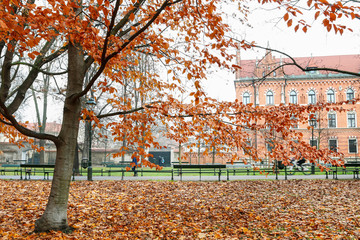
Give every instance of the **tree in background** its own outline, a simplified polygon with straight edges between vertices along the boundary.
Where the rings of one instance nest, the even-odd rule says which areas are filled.
[[[303,107],[285,106],[274,108],[261,108],[234,102],[220,102],[207,97],[201,86],[201,80],[206,78],[206,71],[212,64],[232,70],[231,60],[235,57],[230,50],[237,47],[237,43],[225,35],[232,29],[223,21],[221,4],[227,4],[222,0],[144,0],[50,1],[42,2],[13,0],[2,0],[0,8],[0,31],[1,75],[0,98],[1,132],[11,140],[21,145],[21,140],[33,143],[33,138],[52,141],[57,151],[52,187],[45,212],[35,223],[35,231],[70,230],[67,219],[67,205],[80,119],[95,122],[95,129],[104,127],[111,131],[114,141],[122,142],[125,133],[128,146],[137,146],[137,154],[146,156],[145,149],[151,146],[161,148],[151,131],[158,118],[166,128],[168,136],[182,144],[192,137],[203,141],[238,149],[247,147],[248,129],[260,131],[270,124],[273,132],[283,137],[274,144],[273,158],[288,161],[293,152],[294,144],[307,159],[321,159],[329,163],[331,151],[324,149],[315,150],[301,140],[301,135],[291,130],[293,116],[303,119],[318,106]],[[25,122],[20,122],[17,111],[31,92],[31,88],[40,73],[58,76],[58,81],[49,87],[63,96],[62,128],[58,136],[30,130]],[[309,2],[309,6],[329,8],[321,11],[329,22],[325,27],[341,32],[345,29],[333,23],[340,14],[338,9],[345,11],[344,15],[353,16],[359,8],[349,8],[336,3],[335,9],[325,1]],[[162,64],[166,70],[164,74],[136,68],[142,59],[138,53],[146,54]],[[126,100],[119,87],[124,86],[126,79],[132,79],[136,82],[135,89],[142,105]],[[86,108],[84,104],[90,96],[103,101],[107,111],[100,114]],[[291,16],[301,12],[287,1],[275,1],[288,7],[284,18],[291,27]],[[177,98],[179,92],[186,92],[183,84],[187,81],[193,82],[190,92],[191,100],[184,102]],[[241,1],[231,0],[226,2],[239,4],[239,11],[246,20],[246,8]],[[17,65],[24,77],[16,79],[14,72]],[[254,159],[260,159],[255,148],[250,151]],[[240,47],[246,49],[252,46],[242,41]],[[110,117],[114,119],[104,125],[103,119]],[[308,25],[300,20],[305,32]],[[148,166],[154,166],[148,162],[143,162]],[[151,99],[146,98],[151,91]],[[96,69],[92,74],[89,69]],[[90,81],[85,81],[87,74]]]

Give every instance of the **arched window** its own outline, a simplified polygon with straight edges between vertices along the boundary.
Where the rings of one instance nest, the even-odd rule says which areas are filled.
[[[316,95],[314,90],[310,90],[308,94],[308,103],[311,104],[316,104]]]
[[[335,94],[334,90],[330,89],[329,89],[327,93],[327,102],[332,103],[336,102],[335,101]]]
[[[272,91],[268,91],[266,94],[266,104],[269,105],[274,105],[274,95]]]
[[[291,101],[288,101],[292,104],[297,104],[297,95],[296,91],[291,91],[290,94],[290,99],[289,100]]]
[[[354,97],[354,93],[353,89],[349,88],[346,93],[346,99],[348,100],[352,100]]]
[[[250,103],[250,94],[247,92],[246,91],[243,95],[243,104],[245,104],[245,105]]]

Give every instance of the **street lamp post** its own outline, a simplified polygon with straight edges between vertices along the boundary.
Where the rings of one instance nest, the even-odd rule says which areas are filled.
[[[88,181],[92,181],[93,180],[92,177],[93,173],[92,164],[92,159],[91,155],[92,151],[92,124],[90,118],[89,121],[88,125],[89,143],[89,151],[88,160],[87,179]],[[95,99],[91,98],[85,103],[88,105],[92,106],[96,105]]]
[[[313,148],[314,144],[314,130],[316,123],[316,119],[312,118],[310,120],[310,124],[312,128],[311,137],[311,145]],[[312,174],[315,174],[315,166],[313,162],[311,166]],[[315,146],[317,147],[317,143]]]
[[[104,162],[106,165],[106,161],[107,149],[107,144],[108,140],[109,139],[105,138],[105,151],[104,158]]]

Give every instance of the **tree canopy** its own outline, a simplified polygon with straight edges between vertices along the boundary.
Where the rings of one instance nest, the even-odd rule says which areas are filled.
[[[271,139],[275,149],[272,153],[273,157],[288,161],[295,148],[309,159],[321,159],[326,162],[333,161],[330,157],[332,153],[325,149],[316,150],[300,139],[301,135],[291,129],[294,115],[301,121],[319,106],[285,106],[265,108],[234,102],[221,102],[207,97],[202,87],[202,80],[208,77],[207,69],[213,65],[232,70],[240,66],[232,65],[233,49],[238,48],[248,49],[254,45],[242,39],[237,41],[227,36],[231,29],[223,18],[224,10],[220,7],[225,4],[235,4],[244,21],[248,10],[245,2],[234,0],[155,0],[39,1],[1,0],[0,13],[0,37],[1,75],[0,98],[1,130],[10,140],[21,145],[21,140],[33,143],[33,138],[50,140],[56,144],[57,152],[55,172],[48,204],[43,216],[36,223],[35,231],[47,231],[53,229],[68,230],[66,211],[73,160],[81,120],[93,120],[98,128],[105,127],[111,131],[115,141],[121,141],[126,137],[129,145],[136,146],[139,154],[145,155],[145,147],[161,147],[153,136],[151,127],[161,122],[166,128],[165,135],[181,143],[187,142],[190,137],[200,138],[224,149],[231,149],[236,160],[236,151],[245,148],[254,159],[260,159],[259,149],[253,149],[246,144],[249,135],[248,130],[264,130],[264,139]],[[59,135],[33,131],[27,127],[27,123],[20,121],[19,110],[29,95],[38,77],[43,74],[54,77],[49,84],[51,90],[63,103],[63,121]],[[336,21],[343,16],[354,19],[358,18],[359,8],[351,3],[321,1],[308,1],[307,10],[314,12],[315,19],[323,18],[323,23],[327,30],[342,34],[347,28]],[[274,3],[285,10],[284,19],[289,27],[294,26],[295,31],[302,29],[305,33],[310,25],[300,18],[302,7],[291,1],[259,1],[259,4]],[[162,71],[140,68],[139,64],[145,56],[161,66]],[[86,108],[84,104],[89,97],[94,97],[101,106],[101,113]],[[132,82],[133,91],[126,94],[119,90],[125,86],[125,82]],[[183,101],[180,94],[189,94],[191,100]],[[190,92],[185,86],[184,82],[191,82]],[[322,107],[336,107],[325,103]]]

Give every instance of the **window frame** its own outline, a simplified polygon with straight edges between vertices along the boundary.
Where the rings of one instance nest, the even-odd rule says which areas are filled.
[[[297,92],[294,90],[292,90],[289,95],[289,103],[292,104],[296,104],[298,103],[297,99],[298,100],[297,96]]]
[[[335,128],[337,127],[337,123],[336,119],[337,121],[336,113],[332,112],[328,113],[328,128]],[[329,117],[332,116],[331,118]]]
[[[355,95],[354,90],[352,88],[348,88],[346,92],[346,100],[349,101],[353,99],[354,99]],[[349,96],[351,93],[352,97],[350,99]],[[350,91],[352,92],[349,92]]]
[[[273,91],[270,90],[266,92],[266,105],[274,105],[274,95]],[[268,94],[271,93],[271,95]],[[270,100],[272,101],[269,101]]]
[[[333,89],[329,89],[327,92],[327,102],[330,103],[334,103],[336,102],[335,95],[335,91]]]
[[[353,138],[349,138],[348,141],[348,151],[351,155],[352,152],[354,154],[358,153],[358,148],[357,139]],[[350,152],[351,148],[350,141],[354,141],[355,143],[355,145],[354,145],[356,149],[356,151],[355,152],[351,151]]]
[[[308,93],[308,104],[316,104],[316,92],[314,90],[310,90]]]
[[[251,95],[247,92],[244,92],[242,97],[243,99],[243,104],[246,105],[250,103],[251,103],[250,96]],[[244,100],[247,99],[247,101]]]
[[[356,128],[356,113],[352,112],[348,112],[347,115],[347,127],[350,128]],[[353,125],[352,127],[352,124],[348,124],[350,123],[350,119],[352,120]],[[353,115],[353,118],[350,118],[349,119],[349,115]]]
[[[330,139],[329,138],[328,143],[329,150],[331,150],[335,152],[338,152],[338,143],[337,139]],[[334,140],[336,144],[335,145],[335,149],[334,146],[330,143],[333,142],[334,142]]]
[[[316,147],[316,150],[318,148],[317,144],[318,146],[318,141],[315,137],[313,140],[311,137],[309,143],[311,147]]]

